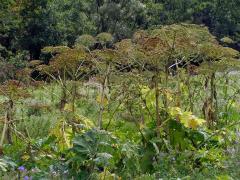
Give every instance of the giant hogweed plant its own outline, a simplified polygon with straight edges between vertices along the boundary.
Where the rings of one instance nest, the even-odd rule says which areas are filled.
[[[0,95],[6,98],[4,102],[0,104],[3,108],[5,113],[3,117],[2,118],[3,127],[1,135],[0,148],[1,150],[5,139],[7,143],[12,144],[13,142],[13,135],[20,136],[24,137],[26,136],[21,134],[23,133],[18,132],[16,128],[16,123],[20,120],[14,118],[16,108],[15,110],[16,103],[20,102],[18,101],[30,97],[30,95],[27,90],[25,85],[19,81],[13,80],[9,80],[0,86]]]
[[[192,166],[197,165],[201,166],[206,162],[214,161],[211,156],[202,158],[201,152],[205,150],[214,151],[214,147],[220,147],[223,134],[221,130],[215,132],[208,129],[215,126],[218,105],[216,101],[217,91],[216,84],[217,72],[236,69],[238,65],[237,58],[238,52],[221,46],[206,28],[196,25],[181,24],[164,26],[162,28],[136,32],[132,39],[126,39],[116,43],[110,50],[106,44],[111,38],[96,38],[102,45],[100,49],[92,50],[88,47],[79,45],[73,49],[65,47],[48,47],[42,51],[52,52],[52,58],[48,65],[37,66],[52,79],[60,84],[62,92],[60,107],[63,117],[50,134],[55,137],[59,153],[57,157],[63,156],[64,167],[68,169],[69,177],[109,176],[117,178],[119,176],[129,178],[137,176],[139,172],[152,173],[162,161],[162,153],[169,153],[176,151],[179,158],[179,153],[190,152],[197,152],[198,157],[192,153],[188,156],[194,162]],[[76,113],[77,82],[83,83],[86,78],[97,76],[102,88],[96,102],[99,106],[99,112],[96,118],[97,126],[90,120]],[[137,138],[130,140],[137,144],[137,149],[132,151],[135,147],[130,147],[120,141],[129,137],[123,138],[126,133],[117,131],[115,126],[119,118],[124,120],[126,124],[130,122],[136,126],[135,131]],[[196,86],[199,90],[206,92],[200,104],[204,104],[203,113],[198,112],[199,119],[192,111],[198,109],[193,103],[198,94],[192,91],[196,83],[193,79],[197,76],[201,76],[203,81]],[[193,76],[191,68],[193,64],[199,66]],[[113,132],[109,134],[107,131],[99,130],[104,128]],[[84,39],[79,39],[79,43],[85,43]],[[138,152],[134,155],[129,152]],[[133,169],[138,171],[130,173]],[[69,80],[72,87],[68,86]],[[208,105],[205,104],[207,98]],[[134,164],[131,159],[135,160]]]
[[[130,69],[126,72],[118,72],[118,75],[126,73],[127,75],[118,76],[117,83],[121,82],[121,77],[127,79],[123,79],[123,84],[120,85],[118,91],[129,96],[122,95],[122,97],[130,97],[124,100],[121,99],[124,108],[119,109],[125,119],[137,123],[138,128],[145,144],[148,139],[141,128],[146,126],[147,121],[154,122],[156,128],[150,130],[156,133],[159,138],[154,146],[156,149],[160,148],[169,149],[168,140],[172,146],[180,150],[191,148],[199,149],[203,145],[206,139],[201,131],[198,132],[197,127],[203,124],[204,120],[196,117],[190,112],[181,111],[183,107],[191,110],[195,109],[193,103],[193,92],[191,92],[192,87],[191,75],[190,68],[193,63],[200,65],[200,71],[204,64],[209,64],[209,68],[207,73],[211,74],[212,79],[210,83],[212,88],[206,89],[210,96],[209,101],[211,107],[204,105],[202,116],[206,117],[207,126],[212,127],[216,125],[211,122],[216,121],[215,115],[217,107],[213,105],[216,92],[214,78],[214,72],[222,72],[222,68],[231,70],[239,64],[236,60],[238,52],[231,49],[225,48],[218,44],[214,36],[209,33],[208,29],[194,25],[181,24],[168,26],[158,29],[148,31],[140,31],[135,34],[132,40],[124,40],[116,45],[119,55],[119,61],[125,63],[121,60],[128,60]],[[190,102],[187,105],[187,108],[181,98],[186,92]],[[145,91],[148,91],[148,95],[141,95],[141,85],[146,86]],[[180,113],[175,117],[172,117],[170,111],[173,108]],[[176,73],[174,77],[170,75],[170,68],[174,68]],[[186,67],[186,73],[181,73],[182,67]],[[160,143],[162,138],[165,143]],[[165,144],[163,147],[159,144]],[[211,69],[214,69],[213,74]],[[130,80],[131,78],[137,81]],[[199,88],[205,88],[204,86]]]
[[[55,81],[60,85],[62,93],[60,100],[59,107],[62,113],[63,118],[59,120],[55,128],[51,132],[57,139],[59,146],[60,150],[62,151],[72,146],[72,134],[84,132],[85,128],[86,129],[93,127],[93,123],[87,118],[83,116],[76,113],[76,101],[78,97],[78,84],[83,85],[83,82],[96,70],[101,73],[101,68],[103,63],[94,60],[102,55],[107,58],[107,52],[105,56],[103,51],[99,53],[97,51],[90,54],[88,47],[84,45],[82,41],[83,36],[76,45],[74,49],[69,48],[64,46],[54,47],[46,47],[41,51],[44,53],[50,53],[52,58],[50,60],[48,65],[40,65],[35,68],[43,74],[46,74],[49,78]],[[106,40],[108,43],[108,38],[103,38],[101,41],[102,44]],[[101,96],[102,98],[104,90],[105,83],[103,83],[103,89]],[[101,122],[101,109],[99,116],[99,122]],[[103,82],[107,82],[107,79],[103,77]],[[100,100],[100,106],[102,106],[102,100]],[[71,84],[70,89],[68,84]],[[105,64],[105,58],[104,61]]]

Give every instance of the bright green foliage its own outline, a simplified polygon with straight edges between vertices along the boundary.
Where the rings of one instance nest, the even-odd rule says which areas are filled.
[[[65,46],[55,46],[57,47],[50,46],[46,46],[48,47],[44,47],[42,50],[43,53],[50,53],[54,55],[55,54],[63,53],[64,52],[70,49],[69,47]]]
[[[80,45],[84,45],[86,47],[90,48],[94,46],[96,42],[95,38],[90,35],[82,35],[78,37],[75,42],[75,47],[78,47]]]
[[[7,172],[8,167],[9,168],[14,169],[17,165],[9,159],[7,158],[1,158],[0,161],[0,175],[3,175],[1,174]]]
[[[69,154],[70,156],[69,162],[70,170],[74,175],[76,177],[80,177],[84,179],[88,178],[92,176],[98,171],[102,169],[105,171],[112,171],[117,164],[119,164],[119,173],[128,177],[128,173],[134,174],[138,172],[139,168],[136,151],[137,151],[136,147],[128,143],[122,144],[119,141],[119,140],[110,133],[103,131],[92,129],[83,134],[76,137],[73,141],[73,146],[70,150]],[[79,171],[78,167],[81,167],[81,170]]]
[[[203,125],[204,122],[205,124],[205,120],[198,118],[195,116],[191,114],[193,113],[189,112],[182,112],[182,110],[180,108],[176,107],[175,108],[171,108],[170,110],[170,114],[182,123],[185,127],[194,129],[198,128],[198,127]]]
[[[96,38],[99,43],[100,43],[104,46],[106,46],[106,44],[109,44],[113,42],[113,38],[111,34],[107,33],[101,33],[97,35]]]
[[[221,40],[221,42],[222,42],[229,45],[234,43],[234,42],[231,38],[227,37],[223,37]]]

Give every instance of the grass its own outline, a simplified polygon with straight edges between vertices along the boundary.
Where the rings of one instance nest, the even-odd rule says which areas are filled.
[[[61,95],[61,89],[58,84],[53,83],[51,84],[46,84],[39,88],[28,87],[32,98],[25,99],[17,102],[15,107],[16,113],[14,119],[18,122],[16,128],[19,132],[24,132],[30,140],[40,139],[48,136],[52,129],[56,128],[56,125],[61,119],[64,113],[59,110],[58,105]],[[187,156],[182,157],[182,162],[175,162],[170,159],[175,157],[168,153],[164,155],[162,160],[163,164],[156,165],[160,171],[154,175],[143,175],[136,179],[141,180],[150,180],[156,177],[167,179],[204,179],[238,179],[240,176],[239,164],[240,166],[240,136],[237,130],[239,126],[233,128],[231,137],[236,140],[220,150],[226,159],[222,161],[222,168],[209,166],[209,164],[203,169],[193,168],[188,162]],[[239,112],[240,106],[239,96],[235,94],[238,89],[239,80],[237,76],[232,76],[231,79],[233,86],[228,86],[228,94],[232,95],[235,99],[225,99],[224,88],[223,84],[224,80],[220,78],[217,85],[218,89],[218,100],[220,105],[219,122],[219,127],[223,127],[232,122],[239,121],[240,116]],[[109,112],[105,110],[104,117],[104,127],[106,127],[110,119],[111,123],[108,130],[112,132],[123,141],[129,140],[132,142],[138,142],[141,136],[139,129],[134,122],[128,121],[121,116],[121,113],[116,113],[113,117],[111,114],[116,104],[112,104],[109,108]],[[99,108],[96,98],[98,94],[97,90],[93,88],[86,88],[83,86],[79,86],[78,91],[79,95],[76,102],[76,113],[81,115],[91,120],[96,126]],[[27,145],[16,139],[15,145],[5,147],[6,155],[18,159],[20,155]],[[194,97],[195,106],[194,110],[196,114],[200,114],[201,103],[205,96],[204,91],[199,91],[201,85],[195,90],[197,91]],[[198,82],[202,81],[202,77],[194,77],[192,81]],[[187,97],[187,95],[183,94],[183,105],[184,101]],[[4,101],[5,97],[0,97],[0,102]],[[228,112],[224,112],[227,107]],[[186,167],[181,166],[186,163]]]

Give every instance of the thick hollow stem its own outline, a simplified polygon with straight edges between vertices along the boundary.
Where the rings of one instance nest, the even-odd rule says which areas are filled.
[[[211,96],[210,100],[211,98],[211,102],[213,109],[213,121],[217,122],[217,116],[218,106],[217,97],[216,84],[215,79],[216,81],[215,73],[212,73],[211,76],[211,84],[210,82],[211,86]]]
[[[2,147],[4,142],[5,136],[7,130],[8,122],[7,116],[8,116],[7,112],[6,111],[4,124],[3,128],[0,142],[0,149]]]
[[[105,94],[105,90],[107,86],[108,79],[110,71],[110,64],[108,64],[107,71],[105,75],[102,83],[100,99],[100,107],[98,121],[98,126],[100,130],[102,127],[102,118],[104,110],[104,102]]]
[[[159,73],[157,71],[155,78],[155,98],[156,110],[155,108],[156,112],[156,116],[157,128],[157,135],[160,136],[160,131],[161,121],[160,114],[159,99],[160,95],[159,93],[158,78]]]

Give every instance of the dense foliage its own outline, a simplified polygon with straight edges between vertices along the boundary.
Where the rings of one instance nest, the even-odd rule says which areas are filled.
[[[151,180],[156,179],[238,179],[240,175],[238,167],[240,154],[239,133],[240,92],[239,83],[240,56],[239,52],[240,14],[240,3],[236,0],[229,1],[225,0],[176,0],[170,1],[150,0],[32,0],[2,0],[0,4],[0,144],[0,179],[98,179],[102,180],[121,179]]]
[[[239,23],[239,2],[235,0],[230,1],[226,0],[221,1],[215,0],[206,0],[202,1],[198,0],[176,0],[172,1],[134,0],[127,1],[123,0],[116,1],[110,0],[83,0],[69,1],[61,0],[57,1],[45,0],[32,1],[28,0],[17,1],[13,0],[2,0],[0,8],[1,9],[0,20],[0,38],[1,46],[10,52],[17,53],[16,51],[26,50],[30,52],[30,59],[38,58],[40,50],[45,45],[68,44],[72,45],[77,37],[83,34],[97,35],[95,33],[106,32],[113,34],[116,39],[120,39],[130,37],[135,30],[139,28],[148,28],[154,26],[163,25],[181,22],[188,22],[207,25],[211,32],[219,38],[227,36],[232,38],[238,47],[240,26]]]

